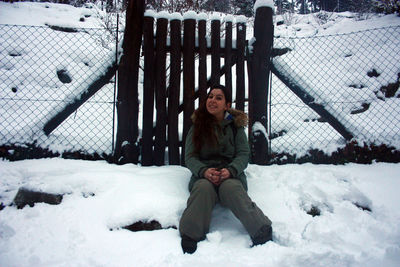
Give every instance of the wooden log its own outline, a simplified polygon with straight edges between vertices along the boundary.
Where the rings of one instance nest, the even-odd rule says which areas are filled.
[[[118,74],[118,86],[117,107],[118,117],[117,115],[118,125],[117,130],[116,145],[114,153],[114,160],[118,163],[122,164],[127,163],[138,163],[139,151],[138,140],[138,114],[139,110],[138,91],[138,78],[139,68],[140,50],[142,43],[143,23],[143,19],[145,4],[145,0],[129,1],[126,13],[126,22],[123,45],[123,55],[120,62]]]
[[[237,48],[236,56],[237,60],[236,67],[236,102],[235,107],[236,109],[244,111],[245,93],[245,71],[244,67],[245,61],[245,57],[246,27],[245,23],[237,23],[237,29],[236,50]]]
[[[156,41],[156,77],[155,81],[156,103],[156,127],[154,149],[154,161],[155,165],[160,166],[164,165],[165,161],[166,137],[166,124],[167,120],[166,99],[166,49],[165,51],[167,33],[168,19],[164,18],[157,18]]]
[[[272,73],[276,76],[293,92],[308,106],[312,109],[318,114],[328,123],[339,133],[347,140],[351,140],[353,138],[353,134],[330,112],[322,105],[315,102],[315,98],[309,94],[305,88],[301,84],[305,84],[305,82],[299,82],[300,77],[293,77],[291,73],[288,70],[288,68],[278,68],[272,63],[271,69]]]
[[[198,76],[198,80],[199,88],[198,86],[199,98],[199,103],[203,103],[205,101],[207,93],[207,51],[206,28],[206,20],[200,20],[198,23],[198,37],[199,57]]]
[[[231,65],[232,59],[232,24],[231,20],[226,22],[225,33],[225,58],[224,65],[226,69],[225,72],[225,86],[227,90],[231,95],[232,97],[232,69]]]
[[[221,48],[220,41],[220,31],[221,25],[220,20],[213,20],[211,23],[211,83],[212,85],[219,84],[220,82],[219,69],[220,71],[220,46]]]
[[[48,136],[66,119],[73,113],[91,97],[95,94],[114,77],[117,70],[117,63],[115,59],[107,63],[110,64],[105,73],[99,75],[96,80],[92,81],[88,86],[87,89],[82,92],[82,94],[77,97],[71,102],[66,105],[62,110],[49,119],[46,123],[43,128],[43,132]]]
[[[249,79],[251,81],[251,85],[249,94],[250,116],[250,132],[251,152],[252,162],[256,164],[264,165],[268,163],[268,145],[267,126],[268,122],[267,105],[268,97],[271,56],[273,40],[273,11],[271,7],[262,6],[262,7],[257,8],[254,24],[254,36],[255,40],[252,45],[253,47],[253,53],[250,55],[251,59],[251,71]]]
[[[195,77],[195,57],[194,53],[195,41],[195,31],[196,21],[193,19],[184,19],[184,37],[183,44],[184,42],[183,63],[183,81],[184,85],[183,96],[184,102],[183,113],[183,130],[182,151],[184,152],[185,144],[186,136],[192,124],[191,116],[194,111]],[[181,162],[184,166],[184,153],[182,155],[182,160]]]
[[[178,118],[178,112],[180,93],[181,67],[181,20],[173,20],[170,22],[171,38],[170,70],[168,94],[168,142],[169,164],[172,165],[179,165],[180,163],[179,143]]]
[[[143,42],[144,64],[144,73],[143,94],[142,135],[142,139],[141,162],[143,166],[149,166],[153,165],[153,143],[154,99],[155,62],[154,37],[154,17],[144,17],[144,38]]]

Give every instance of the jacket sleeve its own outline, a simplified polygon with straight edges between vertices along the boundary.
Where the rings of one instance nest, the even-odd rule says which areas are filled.
[[[245,170],[247,166],[249,161],[250,149],[248,143],[247,137],[246,135],[243,127],[241,127],[237,129],[237,133],[235,139],[235,152],[236,150],[235,156],[232,162],[228,165],[228,169],[233,177],[237,177],[240,174]]]
[[[205,164],[199,159],[198,154],[194,153],[194,145],[192,140],[193,132],[193,126],[192,126],[189,131],[186,138],[185,147],[185,164],[187,168],[191,171],[193,175],[199,178],[203,178],[204,173],[207,168],[206,164]]]

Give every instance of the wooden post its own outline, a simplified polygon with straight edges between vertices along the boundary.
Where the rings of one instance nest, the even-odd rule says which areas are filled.
[[[225,34],[225,49],[224,59],[225,57],[224,65],[226,69],[225,74],[225,86],[229,93],[232,95],[232,21],[226,21]]]
[[[199,88],[198,86],[199,98],[199,103],[201,103],[206,100],[205,99],[207,94],[207,50],[206,29],[206,20],[200,20],[198,23],[198,31],[199,53],[199,57],[198,76],[198,80]]]
[[[177,19],[170,22],[171,36],[170,68],[169,84],[168,107],[168,142],[169,164],[172,165],[180,165],[179,143],[178,122],[178,113],[180,93],[181,67],[181,21]]]
[[[140,49],[142,44],[143,20],[145,4],[145,0],[133,0],[129,2],[126,13],[126,22],[123,45],[123,54],[120,62],[118,74],[118,93],[117,100],[118,124],[116,141],[116,145],[114,153],[114,161],[120,164],[129,163],[138,163],[139,151],[138,140],[138,113],[139,109],[138,92],[138,77],[139,69]]]
[[[154,18],[150,16],[148,18],[147,15],[144,19],[144,27],[143,32],[144,43],[143,47],[144,59],[144,73],[143,96],[143,111],[142,118],[143,116],[142,129],[142,144],[141,162],[142,166],[149,166],[153,165],[153,138],[154,94],[155,67],[154,33]]]
[[[155,85],[156,95],[156,127],[154,149],[154,163],[159,166],[164,165],[165,161],[166,135],[167,110],[166,109],[166,43],[168,19],[164,18],[157,18],[156,43],[156,76]]]
[[[245,71],[244,67],[245,57],[245,49],[246,27],[246,23],[238,23],[237,26],[236,51],[237,49],[236,78],[236,103],[235,107],[236,109],[244,111],[245,89]]]
[[[212,20],[211,25],[211,62],[212,60],[211,67],[211,86],[220,83],[220,74],[219,76],[220,68],[220,55],[221,57],[220,50],[221,47],[220,42],[220,31],[221,25],[220,20]]]
[[[270,69],[273,38],[273,11],[271,7],[262,6],[262,7],[257,8],[254,25],[254,39],[252,44],[248,44],[254,49],[250,54],[250,65],[251,72],[249,78],[249,93],[250,137],[252,163],[262,165],[268,164],[268,147],[267,124],[267,106]]]
[[[183,53],[183,81],[184,85],[183,94],[184,108],[183,106],[184,114],[183,122],[182,151],[182,165],[184,165],[184,156],[185,142],[187,134],[192,124],[191,117],[194,111],[195,79],[195,56],[194,52],[195,44],[195,31],[196,21],[191,18],[184,20],[184,37],[183,44],[184,42]]]

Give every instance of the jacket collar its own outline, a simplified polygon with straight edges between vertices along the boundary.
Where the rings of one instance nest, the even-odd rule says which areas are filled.
[[[247,114],[240,110],[230,108],[226,111],[225,118],[222,123],[222,125],[226,125],[232,122],[233,120],[234,125],[239,128],[240,127],[246,127],[248,124],[248,118]]]

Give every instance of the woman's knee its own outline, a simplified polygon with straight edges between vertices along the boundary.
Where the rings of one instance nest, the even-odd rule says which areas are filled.
[[[214,186],[211,182],[206,179],[200,179],[194,183],[191,193],[195,192],[200,193],[217,193],[215,192],[215,188]]]
[[[232,178],[231,179],[227,179],[222,182],[220,186],[220,190],[234,190],[243,189],[243,186],[240,180]]]
[[[236,194],[241,193],[245,193],[245,191],[242,184],[240,180],[236,179],[228,179],[221,183],[221,184],[219,187],[219,194],[220,198],[226,196],[232,195],[232,193],[236,195]]]

